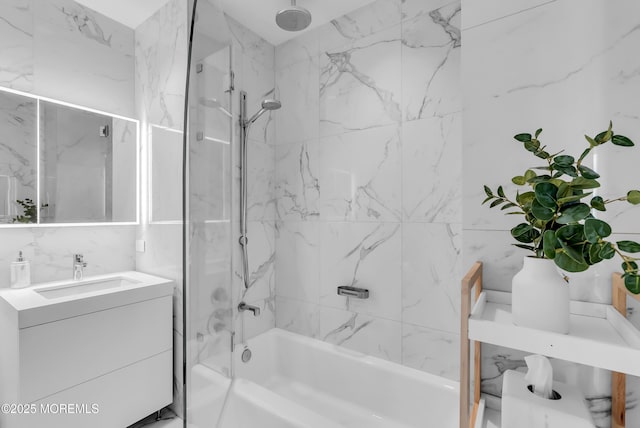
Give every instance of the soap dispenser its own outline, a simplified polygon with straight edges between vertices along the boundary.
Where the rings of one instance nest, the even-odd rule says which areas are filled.
[[[17,260],[11,263],[11,288],[21,288],[29,286],[31,284],[30,269],[30,262],[23,259],[22,251],[20,251]]]

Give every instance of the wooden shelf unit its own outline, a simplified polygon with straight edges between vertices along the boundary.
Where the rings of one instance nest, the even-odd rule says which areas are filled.
[[[612,305],[572,302],[571,332],[567,335],[515,326],[511,320],[510,302],[505,297],[507,293],[484,291],[482,287],[482,262],[476,262],[462,280],[460,368],[460,428],[474,428],[481,408],[481,343],[487,343],[606,369],[612,370],[612,428],[625,428],[625,412],[626,374],[640,376],[640,368],[635,364],[640,358],[640,332],[626,320],[626,299],[628,295],[640,301],[640,296],[629,293],[620,274],[615,272],[612,277]],[[471,341],[474,349],[473,366],[473,395],[471,399]],[[470,398],[474,404],[470,407]]]

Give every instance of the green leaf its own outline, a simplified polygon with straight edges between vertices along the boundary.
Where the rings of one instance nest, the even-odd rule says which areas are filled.
[[[499,209],[504,210],[508,209],[514,207],[515,207],[518,205],[514,203],[509,203],[504,205]]]
[[[559,241],[562,248],[561,253],[563,253],[570,257],[574,261],[581,264],[586,264],[586,260],[584,258],[582,250],[582,244],[578,244],[579,247],[577,248],[563,241]]]
[[[540,128],[536,130],[535,134],[535,138],[538,138],[542,131],[542,128]]]
[[[599,256],[603,259],[610,259],[614,257],[616,253],[615,254],[615,250],[613,246],[610,242],[604,242],[603,244],[602,242],[602,247],[599,253]]]
[[[587,167],[582,165],[581,164],[578,168],[578,169],[583,177],[587,179],[596,179],[600,177],[598,173]]]
[[[558,240],[567,242],[572,244],[576,244],[584,242],[584,226],[580,224],[571,224],[569,225],[565,225],[559,228],[555,233]]]
[[[578,201],[583,198],[588,196],[591,195],[591,192],[587,192],[589,193],[585,193],[564,197],[557,200],[557,201],[559,205],[567,204],[573,202]]]
[[[528,141],[524,143],[524,145],[525,149],[531,152],[535,153],[539,150],[540,146],[540,145],[539,141],[534,139],[535,140]]]
[[[512,244],[515,246],[524,249],[532,251],[536,252],[535,251],[535,247],[529,245],[519,244]]]
[[[622,251],[630,253],[636,253],[640,252],[640,244],[634,241],[624,240],[622,241],[617,241],[616,243],[619,249]]]
[[[487,196],[493,197],[493,194],[491,190],[488,186],[484,185],[484,190]]]
[[[602,144],[608,141],[612,138],[613,134],[610,128],[609,130],[601,132],[595,137],[595,141],[600,144]]]
[[[531,243],[540,236],[540,232],[532,227],[530,224],[522,223],[511,229],[511,235],[518,241],[524,243]]]
[[[485,198],[481,204],[482,205],[483,205],[487,202],[493,199],[493,198],[494,197],[490,196],[486,198]]]
[[[547,152],[543,150],[536,152],[535,155],[536,156],[542,159],[548,159],[550,156],[551,155]]]
[[[595,140],[590,137],[586,135],[585,134],[585,139],[589,142],[591,147],[595,147],[595,146],[599,145]]]
[[[630,204],[636,205],[640,204],[640,191],[636,190],[632,190],[627,193],[627,200]]]
[[[554,163],[550,166],[554,169],[559,172],[567,175],[573,177],[578,177],[578,175],[577,171],[575,167],[571,165],[570,166],[566,166],[560,165],[556,163]]]
[[[581,272],[587,270],[589,266],[586,262],[581,263],[577,262],[570,257],[564,252],[559,252],[554,259],[555,264],[562,269],[569,272]]]
[[[522,185],[526,184],[526,180],[524,176],[516,176],[512,178],[512,182],[517,185]]]
[[[543,206],[555,210],[557,206],[556,201],[556,197],[558,189],[555,185],[549,182],[542,182],[535,185],[534,189],[536,200]]]
[[[623,146],[627,147],[634,146],[634,143],[628,138],[622,135],[613,135],[612,139],[612,143],[619,146]]]
[[[552,220],[555,214],[555,209],[543,206],[537,199],[534,199],[531,206],[531,212],[534,217],[540,220],[547,221]]]
[[[514,136],[515,139],[521,142],[528,142],[532,140],[532,138],[531,134],[527,133],[521,133],[523,134],[518,134]]]
[[[531,184],[535,184],[537,183],[551,180],[553,178],[549,175],[541,175],[532,178],[529,180],[527,181]]]
[[[560,217],[555,221],[560,224],[565,224],[574,223],[584,219],[590,214],[590,207],[583,203],[579,203],[581,204],[573,205],[563,210]]]
[[[591,149],[592,148],[588,148],[584,150],[584,151],[579,158],[578,162],[580,162],[590,153]]]
[[[621,265],[623,271],[628,272],[633,272],[635,273],[638,269],[638,265],[636,262],[632,261],[623,261]]]
[[[603,244],[594,244],[589,247],[589,264],[593,265],[598,263],[604,259],[600,256],[600,252],[602,248]]]
[[[564,166],[572,166],[575,160],[572,156],[566,155],[560,155],[562,156],[557,156],[554,158],[554,162],[559,165]]]
[[[572,180],[571,185],[574,189],[584,190],[589,189],[597,188],[600,187],[600,183],[594,179],[589,179],[582,177],[577,177]]]
[[[502,186],[499,186],[497,190],[498,195],[503,198],[505,198],[506,197],[503,189]]]
[[[520,195],[517,196],[516,200],[520,205],[525,206],[526,206],[532,203],[532,202],[535,198],[535,193],[531,191],[520,194]]]
[[[592,243],[598,243],[601,238],[605,238],[611,235],[612,230],[610,226],[605,222],[601,220],[595,219],[587,219],[584,224],[584,234],[587,240]]]
[[[496,199],[495,201],[490,204],[490,208],[493,208],[505,202],[507,202],[502,199]]]
[[[591,207],[599,211],[606,211],[606,209],[603,198],[599,196],[596,196],[592,198],[590,203]]]
[[[635,274],[630,274],[625,276],[624,280],[625,286],[631,293],[635,294],[639,294],[640,292],[640,276],[639,276]]]
[[[550,259],[554,259],[556,254],[556,250],[559,246],[559,243],[555,235],[555,232],[551,230],[546,230],[543,235],[543,249],[545,256]]]

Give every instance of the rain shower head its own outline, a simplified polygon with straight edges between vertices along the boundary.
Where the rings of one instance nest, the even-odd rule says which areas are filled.
[[[300,31],[306,29],[310,24],[312,20],[311,13],[306,9],[296,5],[296,0],[291,0],[291,6],[281,10],[276,15],[276,22],[279,27],[287,31]]]
[[[274,99],[264,99],[261,104],[261,109],[253,116],[249,119],[245,121],[245,126],[251,125],[253,123],[263,114],[267,111],[276,110],[281,108],[281,101]]]

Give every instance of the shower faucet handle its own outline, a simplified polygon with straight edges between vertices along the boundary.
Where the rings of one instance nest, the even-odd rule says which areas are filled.
[[[238,306],[238,311],[241,312],[248,311],[252,312],[255,317],[259,316],[260,314],[260,308],[257,306],[249,305],[245,302],[241,302]]]

